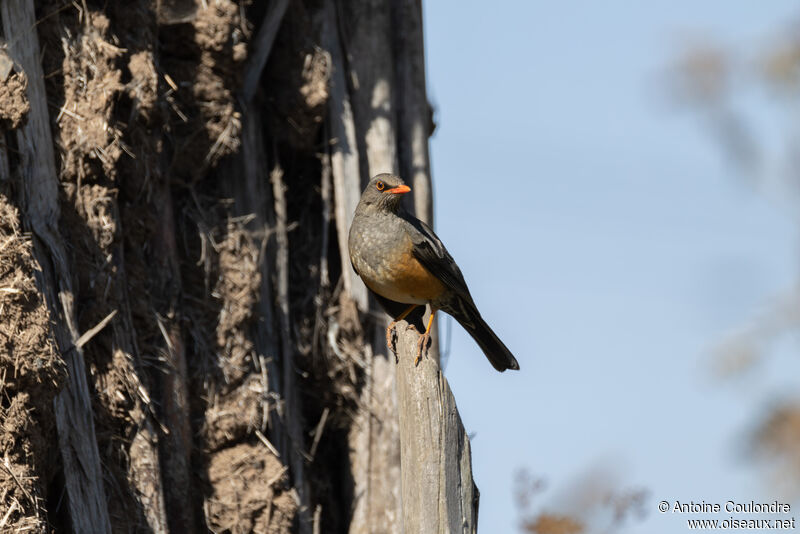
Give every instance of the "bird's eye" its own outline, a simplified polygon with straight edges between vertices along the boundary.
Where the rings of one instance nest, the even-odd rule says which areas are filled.
[[[378,181],[376,184],[376,188],[380,191],[383,191],[385,187],[385,185],[382,181]]]

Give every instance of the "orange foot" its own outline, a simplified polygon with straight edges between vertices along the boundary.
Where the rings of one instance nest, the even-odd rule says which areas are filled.
[[[417,356],[415,360],[415,366],[419,366],[418,365],[422,357],[423,349],[426,349],[430,340],[430,332],[436,312],[436,309],[432,308],[430,316],[427,325],[426,330],[420,338],[418,342],[418,347]]]
[[[386,337],[387,347],[391,350],[396,353],[393,341],[393,337],[396,325],[396,321],[390,323],[386,330]]]
[[[421,335],[418,341],[417,346],[418,344],[417,351],[417,355],[415,359],[414,365],[418,366],[422,358],[422,353],[425,348],[426,350],[430,340],[430,335],[429,331],[427,331]]]

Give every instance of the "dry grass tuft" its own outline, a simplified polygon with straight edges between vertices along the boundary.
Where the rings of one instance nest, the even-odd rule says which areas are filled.
[[[262,443],[251,444],[243,443],[222,451],[212,456],[208,470],[213,492],[206,502],[205,512],[208,528],[214,532],[229,532],[233,534],[255,532],[278,534],[290,531],[297,509],[297,497],[290,485],[287,469]]]
[[[31,238],[21,232],[19,213],[0,190],[0,422],[0,532],[45,531],[47,526],[44,504],[48,482],[53,472],[53,455],[49,453],[55,438],[55,426],[52,403],[65,378],[64,365],[56,349],[50,326],[50,317],[42,296],[36,286],[35,273],[38,267],[33,256]]]
[[[111,118],[117,95],[123,88],[121,81],[121,72],[115,65],[124,50],[113,43],[114,39],[109,37],[109,19],[104,15],[98,12],[89,15],[89,23],[82,26],[78,34],[74,35],[68,30],[62,41],[63,54],[64,104],[58,112],[57,120],[58,130],[56,141],[64,155],[62,172],[66,178],[81,180],[103,174],[114,176],[117,161],[123,153],[121,142],[121,132],[113,125]],[[92,169],[99,164],[99,169]]]
[[[12,130],[20,127],[24,122],[30,108],[26,93],[27,87],[27,75],[23,72],[17,72],[13,70],[13,63],[4,50],[0,48],[0,130]]]

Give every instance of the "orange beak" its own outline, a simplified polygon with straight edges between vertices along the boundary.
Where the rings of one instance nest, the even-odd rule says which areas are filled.
[[[406,185],[401,185],[396,187],[389,189],[385,191],[386,193],[397,194],[403,194],[411,191],[410,187]]]

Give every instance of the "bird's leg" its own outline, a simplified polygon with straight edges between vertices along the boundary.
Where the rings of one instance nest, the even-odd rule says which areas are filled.
[[[393,348],[392,337],[394,330],[396,324],[404,319],[410,312],[414,310],[417,306],[416,304],[412,304],[394,320],[388,325],[386,332],[387,347],[396,353],[395,349]]]
[[[422,357],[422,350],[426,347],[428,342],[430,338],[430,332],[436,312],[435,308],[431,307],[431,313],[428,321],[427,326],[425,333],[421,336],[418,342],[418,352],[417,356],[415,360],[415,366],[418,365]]]

